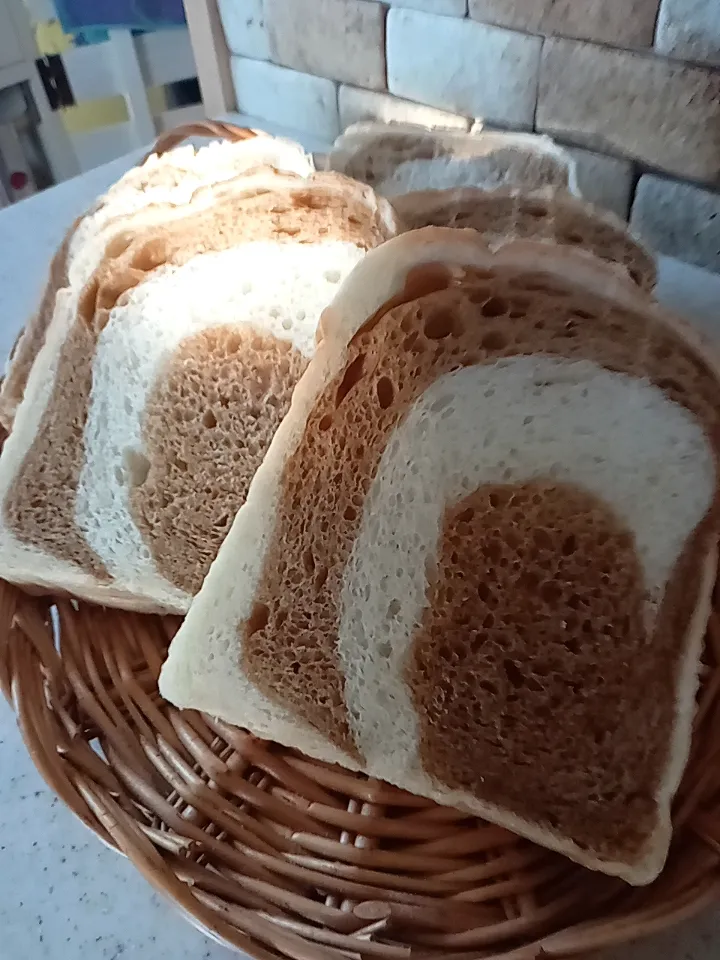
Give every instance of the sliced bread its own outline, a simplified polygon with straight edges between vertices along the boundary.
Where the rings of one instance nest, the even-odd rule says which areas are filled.
[[[493,249],[514,239],[532,239],[581,249],[623,269],[641,289],[652,291],[656,282],[656,266],[654,257],[628,230],[627,224],[610,212],[602,210],[562,190],[547,188],[533,191],[512,189],[485,190],[467,187],[453,190],[427,190],[394,197],[392,202],[404,225],[411,229],[432,225],[472,228],[480,232]]]
[[[380,194],[393,197],[412,191],[470,186],[490,189],[505,185],[530,189],[550,186],[578,193],[575,162],[569,154],[545,136],[480,131],[468,133],[457,131],[433,130],[416,125],[372,122],[360,122],[349,127],[336,141],[327,159],[329,168],[368,183]]]
[[[31,366],[43,343],[53,315],[58,290],[68,287],[81,288],[88,280],[103,256],[106,243],[129,223],[137,230],[184,214],[184,207],[191,202],[211,202],[212,194],[200,192],[200,188],[232,179],[255,168],[268,166],[280,171],[306,176],[314,169],[313,161],[297,144],[260,134],[253,134],[247,139],[236,142],[213,142],[197,150],[190,143],[160,155],[152,154],[140,165],[131,169],[83,216],[79,217],[70,228],[53,259],[38,311],[20,334],[8,361],[5,378],[0,386],[0,423],[10,430],[18,403],[22,398]]]
[[[37,358],[0,459],[0,555],[5,579],[134,609],[184,612],[200,583],[289,404],[292,389],[314,350],[317,320],[342,279],[369,249],[395,232],[393,210],[367,187],[336,174],[282,175],[268,169],[195,191],[182,215],[140,229],[132,219],[105,244],[102,258],[85,287],[68,286],[57,293],[54,317]]]
[[[624,277],[600,261],[569,249],[519,240],[492,252],[475,231],[427,228],[390,240],[354,269],[323,316],[321,340],[222,548],[173,643],[160,680],[161,693],[179,706],[199,709],[317,757],[356,769],[495,822],[595,869],[644,885],[660,872],[670,841],[670,805],[687,758],[702,642],[715,573],[718,520],[718,368],[691,330],[655,306]]]

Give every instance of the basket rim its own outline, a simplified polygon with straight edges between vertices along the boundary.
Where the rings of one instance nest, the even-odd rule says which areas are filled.
[[[410,956],[424,960],[533,960],[538,956],[577,957],[668,929],[720,899],[720,763],[720,647],[720,604],[716,600],[707,633],[707,652],[692,756],[675,809],[676,835],[668,867],[654,884],[640,889],[589,871],[491,825],[358,774],[315,761],[195,711],[179,711],[160,697],[156,683],[163,657],[180,619],[108,610],[72,600],[37,597],[0,580],[0,687],[16,714],[23,741],[46,784],[98,838],[130,859],[139,872],[207,935],[261,960],[339,960],[352,953],[395,960]]]

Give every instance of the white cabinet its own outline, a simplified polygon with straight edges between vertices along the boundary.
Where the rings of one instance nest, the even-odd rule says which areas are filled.
[[[0,0],[0,68],[8,67],[23,60],[24,56],[13,18],[7,0]]]
[[[43,149],[48,159],[53,179],[58,181],[70,178],[79,172],[78,162],[59,115],[51,110],[36,64],[38,54],[28,12],[22,0],[0,0],[0,92],[21,85],[24,95],[28,95],[37,109],[38,131]]]

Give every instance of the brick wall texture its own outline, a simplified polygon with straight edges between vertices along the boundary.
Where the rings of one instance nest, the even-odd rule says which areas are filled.
[[[329,144],[338,130],[360,118],[402,120],[465,129],[477,119],[489,127],[543,131],[573,149],[584,195],[626,218],[662,252],[720,271],[720,159],[720,0],[218,0],[232,61],[239,110],[261,120],[281,123]]]

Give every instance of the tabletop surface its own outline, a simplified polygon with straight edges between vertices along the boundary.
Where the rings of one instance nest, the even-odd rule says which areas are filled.
[[[234,954],[195,931],[170,904],[157,895],[127,861],[103,845],[48,791],[25,751],[11,709],[0,700],[0,960],[198,960],[226,960]],[[0,212],[0,359],[6,356],[21,326],[37,305],[49,261],[71,221],[143,154],[140,150]],[[672,260],[660,259],[659,297],[720,339],[720,278]],[[720,954],[720,909],[703,915],[674,932],[643,943],[605,954],[607,960],[716,960]]]

